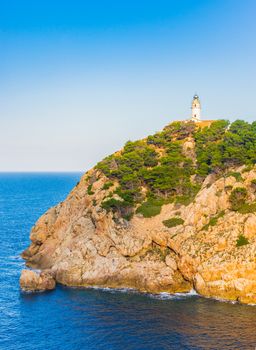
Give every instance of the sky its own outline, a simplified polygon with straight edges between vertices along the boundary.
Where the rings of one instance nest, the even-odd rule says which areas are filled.
[[[36,0],[0,0],[0,171],[86,171],[107,155],[119,149],[126,141],[139,139],[160,130],[173,120],[182,120],[189,117],[192,98],[195,93],[199,95],[202,105],[202,118],[209,119],[225,118],[230,120],[243,119],[251,122],[256,119],[256,0],[159,0],[155,1],[145,0],[93,0]]]

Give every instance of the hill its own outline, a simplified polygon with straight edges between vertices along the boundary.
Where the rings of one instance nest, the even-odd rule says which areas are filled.
[[[129,287],[156,293],[164,291],[171,292],[189,291],[193,288],[202,295],[250,303],[256,303],[256,264],[255,260],[256,238],[256,147],[256,122],[250,124],[239,120],[231,124],[225,119],[206,123],[175,122],[165,127],[162,131],[136,142],[128,141],[123,149],[104,159],[84,175],[65,201],[50,209],[41,217],[31,232],[31,245],[23,254],[28,266],[42,269],[44,280],[46,274],[60,283],[73,286],[88,286]],[[24,271],[20,281],[23,288],[31,289],[31,277]],[[41,289],[38,276],[33,289]]]

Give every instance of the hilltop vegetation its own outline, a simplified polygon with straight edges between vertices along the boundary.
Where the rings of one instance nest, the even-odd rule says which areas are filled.
[[[200,128],[194,122],[174,122],[167,126],[160,132],[149,136],[145,139],[133,142],[129,140],[121,151],[107,157],[97,164],[96,168],[100,169],[109,180],[109,184],[118,183],[118,187],[106,197],[102,204],[103,208],[116,212],[127,219],[131,218],[135,210],[146,217],[156,215],[160,212],[162,204],[175,201],[185,204],[189,204],[199,190],[203,181],[208,174],[213,173],[217,175],[223,175],[235,167],[245,164],[249,166],[256,163],[256,122],[250,124],[240,120],[236,121],[231,124],[225,120],[214,121],[209,127]],[[194,147],[194,158],[184,153],[184,143],[188,140],[192,140]]]
[[[247,164],[248,165],[256,163],[256,121],[251,124],[238,120],[229,125],[228,121],[221,120],[212,123],[210,127],[197,130],[194,135],[196,143],[197,167],[197,174],[205,176],[212,172],[221,173],[231,167]]]

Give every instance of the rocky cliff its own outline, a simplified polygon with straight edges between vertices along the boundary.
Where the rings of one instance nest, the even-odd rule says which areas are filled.
[[[57,282],[69,286],[89,286],[128,287],[152,293],[167,292],[188,292],[193,288],[203,296],[234,300],[244,303],[256,303],[256,169],[253,156],[249,159],[231,162],[231,156],[222,167],[223,159],[215,160],[204,160],[208,168],[203,163],[202,157],[210,151],[204,147],[211,147],[211,158],[216,151],[211,145],[215,145],[227,157],[229,137],[234,137],[226,124],[222,124],[220,129],[213,125],[200,130],[193,125],[182,123],[137,143],[128,143],[128,147],[103,161],[84,175],[65,201],[50,209],[41,217],[31,231],[31,245],[22,255],[29,267],[43,270],[43,273],[54,277]],[[163,180],[162,172],[172,175]],[[141,155],[144,163],[137,157]]]

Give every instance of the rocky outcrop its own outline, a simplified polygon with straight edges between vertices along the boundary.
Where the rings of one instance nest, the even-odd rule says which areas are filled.
[[[55,280],[51,271],[46,271],[39,273],[36,272],[31,270],[22,270],[20,280],[20,285],[22,290],[27,291],[41,291],[50,290],[54,289],[56,284]]]
[[[21,288],[27,290],[40,290],[53,289],[56,282],[70,286],[128,287],[151,293],[168,292],[188,292],[193,288],[203,296],[239,301],[243,303],[256,303],[256,166],[252,166],[254,159],[253,143],[245,136],[250,128],[239,121],[229,130],[225,121],[215,124],[209,121],[199,123],[197,128],[210,127],[204,133],[195,133],[195,124],[187,122],[170,124],[161,132],[139,141],[126,143],[124,149],[107,158],[85,174],[70,193],[65,201],[50,209],[41,217],[31,231],[31,245],[21,254],[29,267],[42,270],[41,274],[31,271],[23,271],[20,280]],[[238,151],[238,159],[246,159],[251,166],[234,167],[238,162],[237,157],[226,156],[235,152],[235,147],[230,147],[235,139],[238,148],[243,142],[247,145]],[[146,213],[141,208],[148,208],[155,201],[153,213],[158,215],[148,218],[141,216]],[[224,137],[229,135],[229,143],[220,139],[219,132]],[[243,131],[237,141],[237,134],[242,127]],[[214,152],[214,158],[208,157],[208,152]],[[243,152],[247,152],[247,158],[242,157]],[[141,205],[140,210],[136,211],[136,205]]]
[[[239,301],[245,303],[256,303],[256,217],[254,213],[242,214],[230,210],[229,194],[232,188],[243,186],[247,189],[251,200],[255,200],[255,194],[251,186],[251,180],[256,178],[256,169],[245,172],[242,168],[237,170],[242,174],[242,181],[232,176],[217,179],[210,175],[205,180],[199,192],[192,203],[187,206],[171,204],[163,205],[160,215],[150,218],[145,218],[137,214],[129,221],[114,216],[111,212],[107,213],[100,205],[109,190],[103,190],[106,179],[102,173],[94,169],[89,172],[90,177],[95,177],[92,188],[93,194],[88,194],[88,174],[84,175],[79,183],[72,191],[64,202],[49,210],[40,218],[31,232],[31,245],[22,255],[28,266],[49,271],[56,277],[43,272],[39,275],[31,271],[23,271],[20,282],[24,290],[41,290],[54,288],[56,282],[71,286],[88,286],[129,287],[148,292],[187,292],[193,288],[203,296]],[[164,220],[178,215],[185,223],[169,229],[162,224]],[[250,243],[243,246],[236,246],[238,238],[242,233]],[[208,223],[215,217],[213,224]]]

